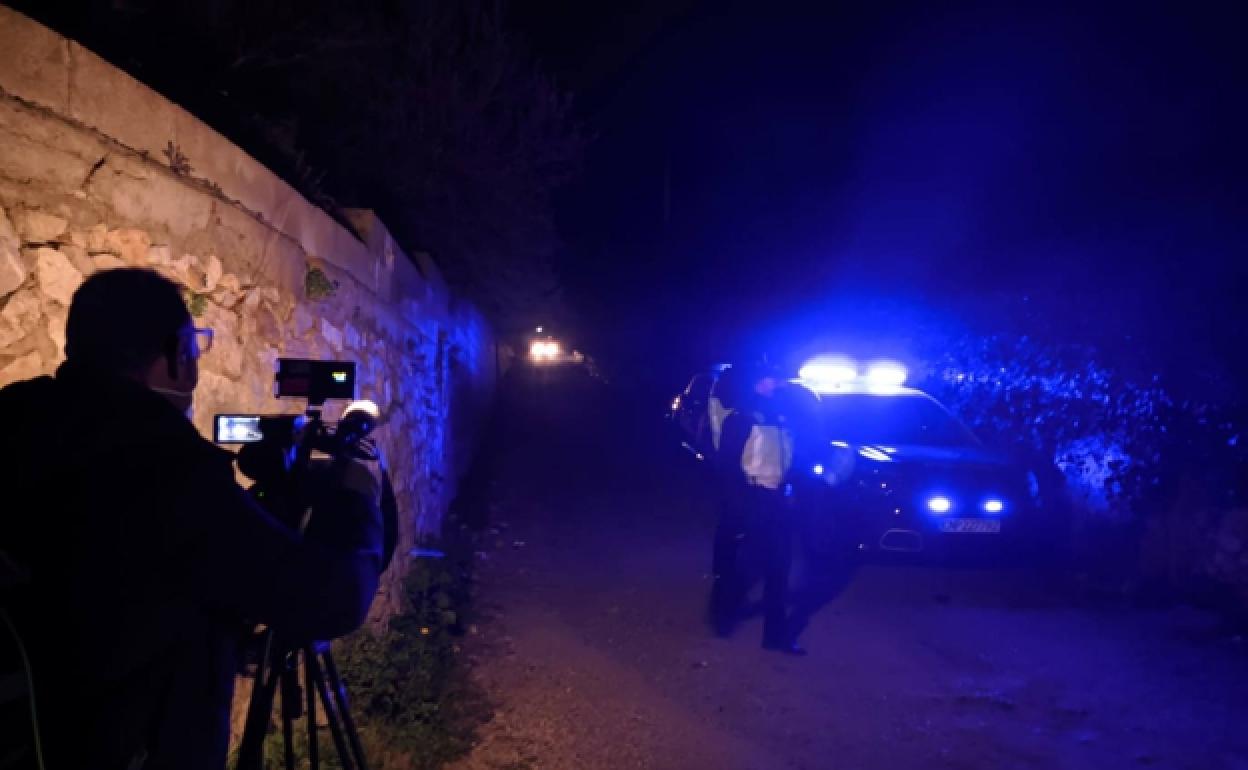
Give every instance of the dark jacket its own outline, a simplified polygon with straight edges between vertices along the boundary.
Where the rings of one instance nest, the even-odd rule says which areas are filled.
[[[225,762],[231,698],[240,640],[251,623],[261,622],[307,638],[332,638],[361,624],[377,588],[381,559],[381,521],[374,502],[344,491],[314,515],[342,516],[333,547],[304,541],[260,508],[235,481],[231,455],[203,439],[186,418],[162,398],[136,383],[65,366],[56,374],[0,389],[0,461],[5,471],[4,509],[0,514],[0,547],[30,569],[30,584],[9,601],[32,656],[45,745],[50,768],[222,768]]]

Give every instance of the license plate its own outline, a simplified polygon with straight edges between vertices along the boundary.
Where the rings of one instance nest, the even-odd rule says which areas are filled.
[[[992,534],[999,534],[1001,530],[1001,522],[997,520],[985,519],[953,518],[940,521],[940,528],[942,532],[949,533]]]

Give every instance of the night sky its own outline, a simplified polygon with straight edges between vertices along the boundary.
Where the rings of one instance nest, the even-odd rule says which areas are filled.
[[[723,2],[641,3],[622,11],[555,0],[515,4],[515,21],[545,66],[576,92],[581,116],[596,137],[583,180],[560,199],[560,223],[567,246],[559,261],[582,338],[618,359],[640,367],[660,345],[668,354],[657,369],[678,368],[740,351],[792,347],[822,330],[853,327],[851,310],[876,299],[981,331],[1021,331],[1061,341],[1090,342],[1164,372],[1239,354],[1245,331],[1237,297],[1248,285],[1248,216],[1245,89],[1248,72],[1232,20],[1189,4],[1108,7],[963,5],[953,12],[924,5],[810,4]]]

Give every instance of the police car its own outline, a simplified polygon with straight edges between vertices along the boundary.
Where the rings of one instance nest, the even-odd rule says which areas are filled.
[[[812,447],[795,460],[809,466],[795,468],[794,476],[804,481],[814,540],[851,547],[861,552],[955,552],[965,547],[973,550],[1018,544],[1037,523],[1038,482],[1033,474],[983,445],[963,423],[929,394],[905,386],[906,370],[897,363],[878,362],[864,366],[842,356],[824,356],[808,361],[792,384],[816,394],[818,403],[802,419]],[[694,429],[685,436],[686,445],[703,454],[709,453],[711,419],[703,417],[716,378],[715,371],[695,378],[672,406],[681,426]]]
[[[844,357],[820,357],[804,365],[798,380],[819,395],[821,419],[820,434],[827,442],[809,472],[825,482],[819,507],[835,518],[831,525],[860,551],[946,551],[1004,541],[1015,547],[1037,524],[1039,491],[1037,476],[984,446],[967,427],[935,399],[921,391],[905,387],[906,371],[898,364],[882,362],[862,367]]]
[[[729,363],[721,363],[694,374],[685,388],[673,398],[668,418],[674,425],[682,446],[697,459],[702,460],[713,451],[712,404],[713,391],[723,373],[732,367]]]

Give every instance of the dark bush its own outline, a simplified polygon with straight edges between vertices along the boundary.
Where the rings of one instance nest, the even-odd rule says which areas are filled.
[[[928,341],[917,384],[942,400],[990,443],[1010,450],[1035,468],[1049,468],[1060,479],[1085,551],[1093,558],[1108,559],[1105,532],[1116,533],[1115,543],[1124,544],[1133,569],[1165,574],[1171,582],[1199,577],[1248,586],[1248,547],[1234,525],[1244,504],[1244,482],[1248,461],[1241,435],[1243,419],[1238,406],[1177,397],[1158,376],[1140,382],[1101,362],[1092,347],[1045,345],[1025,336],[964,336]]]

